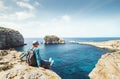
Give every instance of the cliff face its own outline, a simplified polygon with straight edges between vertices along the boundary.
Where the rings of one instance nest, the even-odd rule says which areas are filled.
[[[112,53],[110,53],[103,55],[98,62],[96,66],[93,70],[89,75],[91,79],[120,79],[120,51]]]
[[[52,35],[48,35],[44,37],[45,44],[64,44],[65,42],[65,40],[56,36]]]
[[[24,45],[24,38],[23,37],[19,32],[12,29],[1,27],[0,28],[0,49],[8,48],[13,47]]]
[[[106,55],[102,55],[102,56],[99,60],[95,67],[89,75],[90,79],[120,79],[120,40],[111,40],[113,41],[99,42],[78,42],[78,44],[85,44],[94,46],[107,49],[109,50],[113,50],[115,52],[104,54]]]
[[[95,46],[100,48],[104,48],[114,50],[120,50],[120,40],[113,40],[111,41],[99,42],[78,42],[78,44],[85,44]]]
[[[16,59],[20,57],[18,56],[22,53],[21,52],[6,50],[1,50],[0,53],[0,79],[61,79],[57,74],[52,71],[47,69],[45,70],[41,70],[41,69],[36,67],[28,66],[25,61],[20,61]]]

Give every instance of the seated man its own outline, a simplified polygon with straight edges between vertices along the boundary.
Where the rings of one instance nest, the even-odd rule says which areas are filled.
[[[35,62],[37,63],[37,67],[41,67],[40,68],[42,67],[47,68],[49,69],[51,65],[52,67],[52,65],[54,61],[54,60],[51,59],[53,58],[49,58],[49,61],[43,60],[41,59],[40,55],[39,42],[37,41],[33,41],[32,45],[33,43],[33,45],[32,49],[29,50],[33,50],[34,56],[36,61]],[[25,53],[23,53],[20,57],[21,61],[23,57],[24,58],[27,54],[28,55],[29,52]],[[44,68],[42,68],[42,69],[43,69]]]

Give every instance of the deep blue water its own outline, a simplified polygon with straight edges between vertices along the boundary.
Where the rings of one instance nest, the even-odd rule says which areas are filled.
[[[98,42],[112,40],[120,40],[120,38],[65,38],[66,42],[66,44],[62,44],[46,45],[42,44],[40,45],[41,53],[40,51],[41,55],[41,56],[43,59],[47,59],[47,61],[49,57],[52,57],[55,61],[53,67],[52,65],[52,70],[56,72],[57,74],[61,76],[62,79],[89,79],[88,75],[95,66],[95,65],[100,57],[107,52],[107,50],[98,48],[93,46],[85,45],[74,44],[70,44],[69,41],[73,40],[76,41],[80,41],[84,42],[82,41],[91,42]],[[28,44],[25,46],[20,47],[16,48],[16,50],[21,51],[25,51],[32,46],[31,45],[31,44],[33,40],[39,40],[37,41],[42,42],[43,39],[39,38],[26,38],[24,42]]]

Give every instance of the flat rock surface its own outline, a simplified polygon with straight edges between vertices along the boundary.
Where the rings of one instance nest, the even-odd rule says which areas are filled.
[[[41,69],[36,67],[28,66],[25,61],[23,61],[17,60],[22,53],[23,52],[21,52],[6,50],[8,54],[3,56],[0,56],[0,79],[61,79],[56,73],[51,70],[45,69],[46,70],[41,70]],[[4,51],[2,50],[0,50],[0,51]]]
[[[76,42],[79,44],[85,44],[95,46],[97,47],[111,49],[116,50],[120,50],[120,40],[113,40],[111,41],[99,42]]]

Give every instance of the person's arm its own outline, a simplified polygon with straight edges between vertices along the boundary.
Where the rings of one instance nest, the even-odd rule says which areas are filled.
[[[20,56],[21,61],[26,55],[26,53],[24,51]]]
[[[40,61],[41,63],[40,58],[40,53],[39,49],[35,49],[34,51],[36,59],[37,65],[39,68],[41,64]]]
[[[28,51],[25,51],[19,56],[21,60],[25,57],[30,49],[26,50]]]

